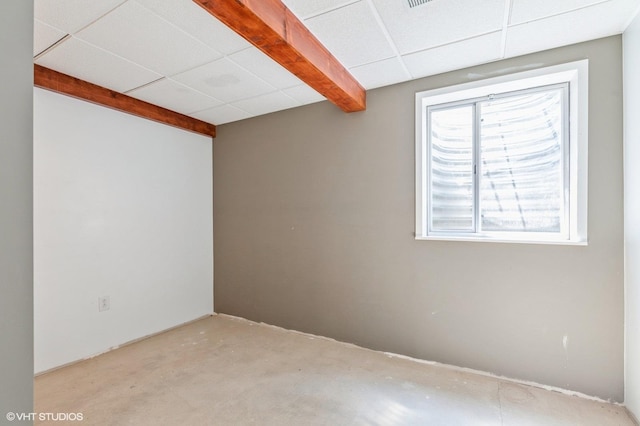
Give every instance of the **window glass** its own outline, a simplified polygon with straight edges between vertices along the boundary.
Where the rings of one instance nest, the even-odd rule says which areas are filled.
[[[480,103],[480,120],[481,174],[480,187],[481,226],[484,231],[552,232],[561,233],[564,205],[562,102],[564,93],[559,89],[548,91],[504,98]]]
[[[473,230],[474,220],[474,200],[473,151],[473,107],[469,105],[454,107],[432,111],[430,115],[431,159],[431,194],[432,206],[431,225],[433,230]]]

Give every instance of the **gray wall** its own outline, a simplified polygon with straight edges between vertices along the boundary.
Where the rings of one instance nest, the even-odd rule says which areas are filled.
[[[339,339],[368,347],[556,386],[619,401],[623,400],[623,234],[621,37],[617,36],[369,91],[367,112],[347,114],[326,102],[221,126],[214,144],[215,311]],[[479,76],[493,76],[522,69],[556,64],[586,58],[590,60],[589,184],[589,243],[588,247],[470,242],[414,241],[414,93],[418,91],[464,82]]]
[[[640,420],[640,223],[638,219],[640,215],[640,169],[638,165],[640,161],[640,108],[640,13],[625,32],[623,37],[624,55],[624,148],[625,152],[624,183],[625,188],[624,199],[625,221],[625,275],[626,289],[625,293],[626,307],[626,337],[625,404]]]
[[[33,412],[33,301],[32,160],[33,44],[33,2],[21,0],[1,0],[0,5],[0,51],[2,55],[2,65],[0,71],[0,277],[0,424],[7,422],[6,412]]]

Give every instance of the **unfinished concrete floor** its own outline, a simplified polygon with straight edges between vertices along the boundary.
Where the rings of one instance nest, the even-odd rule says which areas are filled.
[[[83,424],[101,425],[403,425],[572,425],[635,425],[623,407],[562,394],[439,366],[416,362],[353,346],[218,314],[88,360],[36,377],[36,413],[83,413]]]

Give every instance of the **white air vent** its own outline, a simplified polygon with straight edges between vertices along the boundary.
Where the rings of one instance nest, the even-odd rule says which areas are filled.
[[[409,7],[411,8],[428,3],[429,2],[433,0],[407,0]]]

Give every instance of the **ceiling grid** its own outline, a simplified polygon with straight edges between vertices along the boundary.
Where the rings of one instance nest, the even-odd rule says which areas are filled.
[[[209,14],[191,0],[35,0],[34,63],[216,125],[325,100],[325,98]],[[492,61],[620,33],[640,6],[640,0],[433,0],[412,7],[407,0],[282,0],[285,4],[315,36],[367,90]]]

